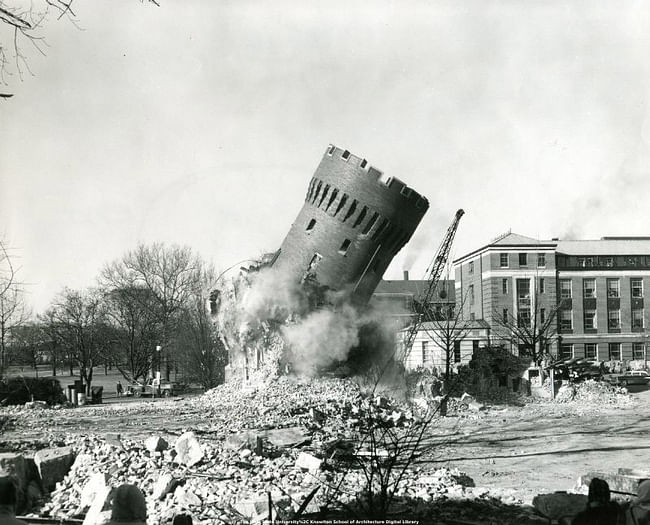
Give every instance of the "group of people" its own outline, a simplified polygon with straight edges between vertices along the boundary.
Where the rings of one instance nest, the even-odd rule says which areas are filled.
[[[612,500],[609,486],[607,482],[598,478],[593,478],[589,486],[587,508],[573,518],[570,525],[650,525],[650,480],[642,481],[637,488],[637,497],[628,504],[622,505]]]
[[[122,484],[112,493],[111,510],[111,518],[107,525],[146,525],[147,513],[146,500],[143,493],[137,486],[130,484]],[[26,525],[25,522],[16,518],[17,496],[17,489],[15,481],[9,476],[0,477],[0,525]],[[174,517],[172,525],[192,525],[192,520],[190,516],[185,514],[180,514]]]

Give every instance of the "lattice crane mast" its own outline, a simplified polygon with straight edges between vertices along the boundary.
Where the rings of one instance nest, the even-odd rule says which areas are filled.
[[[415,337],[427,314],[427,310],[436,290],[442,272],[447,263],[451,248],[458,226],[460,220],[464,213],[464,209],[459,209],[455,215],[436,254],[426,270],[424,280],[428,281],[426,288],[419,296],[414,299],[415,318],[412,324],[408,327],[404,338],[403,357],[404,361],[411,350]]]

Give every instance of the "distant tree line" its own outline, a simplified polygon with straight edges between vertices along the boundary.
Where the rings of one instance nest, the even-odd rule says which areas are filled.
[[[140,245],[120,258],[104,266],[97,278],[96,286],[81,290],[63,288],[43,313],[37,316],[27,314],[23,302],[24,290],[19,286],[6,248],[0,261],[4,269],[0,289],[0,378],[11,364],[33,368],[38,374],[38,365],[48,363],[54,376],[63,370],[67,374],[80,376],[90,394],[94,370],[100,365],[107,369],[117,369],[127,381],[142,380],[158,372],[168,380],[173,372],[208,389],[223,382],[227,355],[221,339],[207,309],[210,292],[216,285],[214,269],[189,248],[156,243],[149,245]],[[13,314],[4,319],[2,312],[11,308]]]

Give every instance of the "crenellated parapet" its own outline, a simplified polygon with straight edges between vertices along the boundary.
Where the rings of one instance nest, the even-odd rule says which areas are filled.
[[[333,145],[329,145],[309,184],[304,205],[283,244],[278,259],[278,265],[295,268],[298,274],[302,266],[314,272],[321,283],[335,289],[352,286],[357,296],[367,300],[393,257],[409,240],[429,206],[427,199],[395,177],[387,177],[365,159]]]

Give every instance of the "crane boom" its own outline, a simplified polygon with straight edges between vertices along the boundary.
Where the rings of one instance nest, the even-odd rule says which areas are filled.
[[[460,220],[464,213],[464,209],[458,209],[437,252],[426,270],[424,279],[427,283],[426,289],[414,300],[415,318],[413,322],[408,327],[405,334],[402,352],[402,359],[406,359],[411,350],[416,335],[425,318],[428,306],[433,297],[443,270],[447,263],[451,248],[458,226]]]

